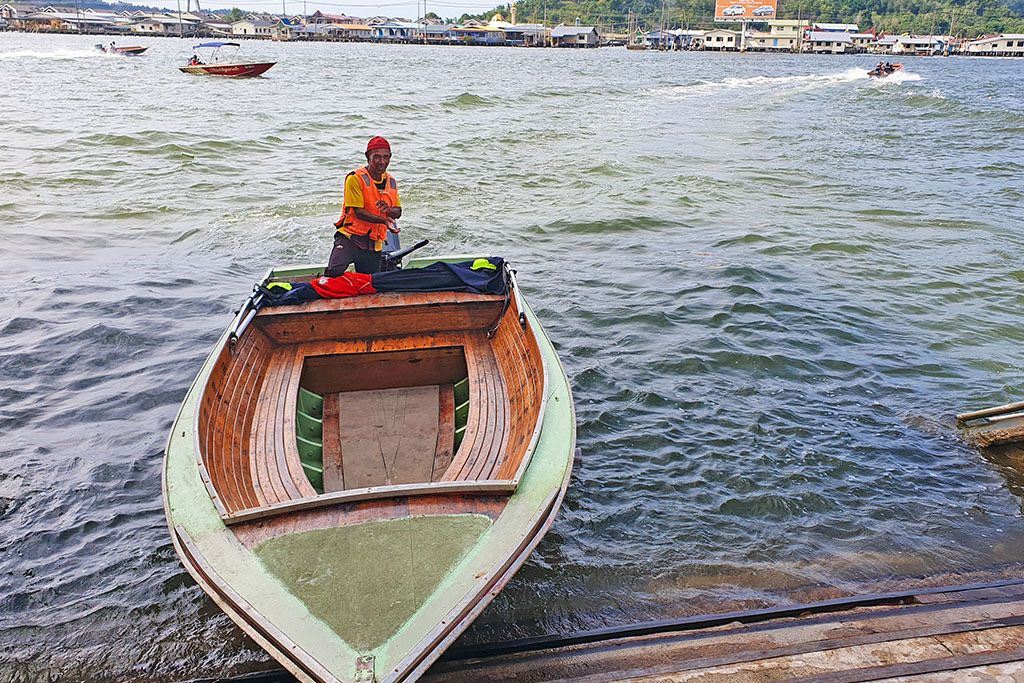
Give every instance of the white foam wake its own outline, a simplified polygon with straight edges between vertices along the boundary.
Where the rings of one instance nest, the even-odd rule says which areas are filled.
[[[105,57],[106,54],[94,49],[65,49],[63,50],[42,51],[36,50],[17,50],[4,52],[0,52],[0,60],[41,59],[61,60],[72,59]]]
[[[922,78],[919,74],[908,72],[904,69],[895,72],[886,78],[882,79],[872,79],[877,85],[890,84],[900,84],[906,82],[920,81]]]
[[[720,81],[706,81],[694,84],[662,87],[654,89],[653,93],[670,98],[686,97],[695,94],[734,89],[752,89],[759,88],[768,89],[780,87],[788,89],[808,90],[829,85],[868,80],[867,69],[861,68],[850,68],[845,71],[825,74],[811,74],[784,76],[758,76],[743,78],[728,77]],[[877,84],[890,83],[899,83],[922,80],[920,75],[903,71],[899,71],[885,79],[869,79]]]

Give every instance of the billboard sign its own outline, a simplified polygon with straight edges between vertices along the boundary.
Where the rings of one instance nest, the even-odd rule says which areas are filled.
[[[776,18],[777,8],[777,0],[716,0],[715,9],[715,21],[731,21],[764,22]]]

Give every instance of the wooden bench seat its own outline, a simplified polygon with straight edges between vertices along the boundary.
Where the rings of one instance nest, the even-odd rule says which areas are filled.
[[[505,381],[485,333],[476,332],[464,334],[464,346],[469,379],[469,414],[464,438],[452,462],[442,477],[442,481],[467,481],[494,478],[503,456],[508,424],[507,394]]]
[[[364,339],[368,337],[396,336],[431,332],[487,328],[501,316],[506,297],[455,292],[429,293],[384,293],[341,299],[324,299],[297,306],[263,308],[256,317],[257,324],[277,343],[286,344],[330,340]]]
[[[203,475],[222,516],[229,516],[239,511],[267,506],[317,494],[302,470],[297,448],[295,432],[296,407],[302,360],[295,346],[275,347],[268,337],[257,330],[251,330],[236,347],[233,358],[216,367],[204,392],[201,412],[206,418],[200,422],[200,452]]]

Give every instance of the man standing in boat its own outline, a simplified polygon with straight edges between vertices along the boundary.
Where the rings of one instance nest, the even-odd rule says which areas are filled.
[[[388,232],[400,233],[395,221],[402,215],[396,180],[386,172],[391,159],[390,145],[385,138],[376,135],[368,143],[365,153],[367,164],[347,174],[345,179],[342,215],[334,225],[337,229],[328,265],[324,274],[330,277],[340,276],[353,262],[357,272],[371,274],[379,271],[382,250]]]

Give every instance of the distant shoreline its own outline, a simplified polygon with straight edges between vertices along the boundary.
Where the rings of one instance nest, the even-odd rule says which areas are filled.
[[[195,32],[182,35],[147,33],[130,33],[99,31],[81,31],[61,29],[35,30],[9,27],[0,29],[0,33],[14,33],[34,35],[54,35],[111,36],[127,40],[160,38],[183,39],[210,39],[283,43],[358,43],[427,46],[504,47],[524,48],[569,49],[624,48],[624,43],[612,42],[593,46],[489,44],[476,43],[454,40],[432,40],[428,41],[350,37],[324,37],[281,40],[269,36],[251,35],[225,35],[209,32]],[[654,47],[647,47],[636,51],[713,53],[807,55],[832,56],[867,56],[899,58],[922,57],[961,57],[1015,59],[1024,58],[1024,54],[991,55],[958,51],[945,54],[896,54],[885,52],[857,51],[842,52],[779,50],[752,48],[744,49],[669,49]]]

